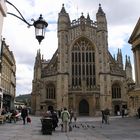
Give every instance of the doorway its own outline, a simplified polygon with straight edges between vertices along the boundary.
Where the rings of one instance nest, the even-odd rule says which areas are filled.
[[[79,115],[82,116],[88,116],[89,114],[89,103],[84,99],[82,99],[79,104]]]

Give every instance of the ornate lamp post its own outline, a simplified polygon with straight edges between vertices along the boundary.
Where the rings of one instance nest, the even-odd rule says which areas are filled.
[[[43,18],[41,14],[40,16],[37,20],[31,19],[33,20],[30,20],[34,22],[31,24],[27,21],[26,20],[16,6],[7,0],[3,0],[2,2],[4,3],[4,2],[8,4],[14,8],[18,13],[20,15],[13,14],[15,13],[8,12],[6,13],[13,16],[19,19],[25,23],[25,25],[26,23],[28,27],[33,26],[35,27],[35,34],[37,41],[38,39],[39,45],[41,42],[45,37],[45,29],[47,28],[48,24]],[[2,43],[0,45],[0,111],[1,111],[3,98],[3,91],[1,87],[1,83],[2,69],[2,57],[3,53],[2,55],[3,51],[3,40]],[[0,113],[1,115],[1,112]]]
[[[34,26],[35,28],[35,34],[37,41],[38,39],[39,45],[44,38],[45,36],[45,29],[47,28],[48,24],[43,18],[41,14],[39,18],[37,19],[39,20],[34,21],[36,20],[32,19],[33,23],[34,24],[30,24],[29,21],[28,23],[21,13],[17,8],[17,7],[7,0],[6,1],[7,3],[13,7],[14,7],[14,9],[18,12],[20,16],[17,15],[13,13],[9,12],[6,13],[16,17],[21,20],[29,26],[27,27]]]

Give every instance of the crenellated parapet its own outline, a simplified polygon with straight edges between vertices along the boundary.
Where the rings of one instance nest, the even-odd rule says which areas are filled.
[[[78,26],[82,26],[83,24],[89,26],[89,27],[93,27],[96,28],[97,26],[96,20],[95,22],[92,20],[90,20],[86,18],[85,17],[83,21],[81,21],[81,18],[78,18],[76,21],[76,19],[71,22],[71,28],[77,27]]]

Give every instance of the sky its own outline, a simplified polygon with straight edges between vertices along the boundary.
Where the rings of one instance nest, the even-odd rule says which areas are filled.
[[[108,26],[108,44],[109,50],[113,56],[117,54],[118,48],[122,50],[123,57],[125,62],[125,55],[131,56],[130,57],[133,68],[134,66],[133,53],[131,49],[131,44],[127,43],[137,22],[140,16],[140,7],[139,9],[140,1],[138,0],[50,0],[8,0],[17,7],[27,21],[32,24],[31,19],[37,20],[42,13],[44,19],[48,22],[48,26],[46,30],[45,39],[39,44],[35,38],[34,27],[28,28],[26,24],[20,20],[13,16],[7,15],[4,19],[2,34],[2,37],[6,39],[6,44],[9,45],[11,51],[13,51],[15,57],[17,69],[16,70],[16,96],[24,94],[28,94],[31,93],[32,89],[33,72],[36,53],[39,48],[45,60],[51,59],[56,50],[58,45],[57,38],[57,26],[58,14],[61,9],[63,3],[66,10],[69,14],[71,21],[80,17],[83,11],[85,18],[89,12],[90,18],[94,21],[96,21],[96,14],[99,7],[99,3],[101,4],[102,8],[106,15]],[[18,15],[17,11],[13,7],[6,3],[7,11]],[[133,77],[134,75],[134,68],[133,70]]]

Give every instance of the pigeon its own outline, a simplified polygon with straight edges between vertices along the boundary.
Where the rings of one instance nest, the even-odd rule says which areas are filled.
[[[89,125],[86,126],[89,128]]]
[[[93,125],[92,128],[95,128]]]

